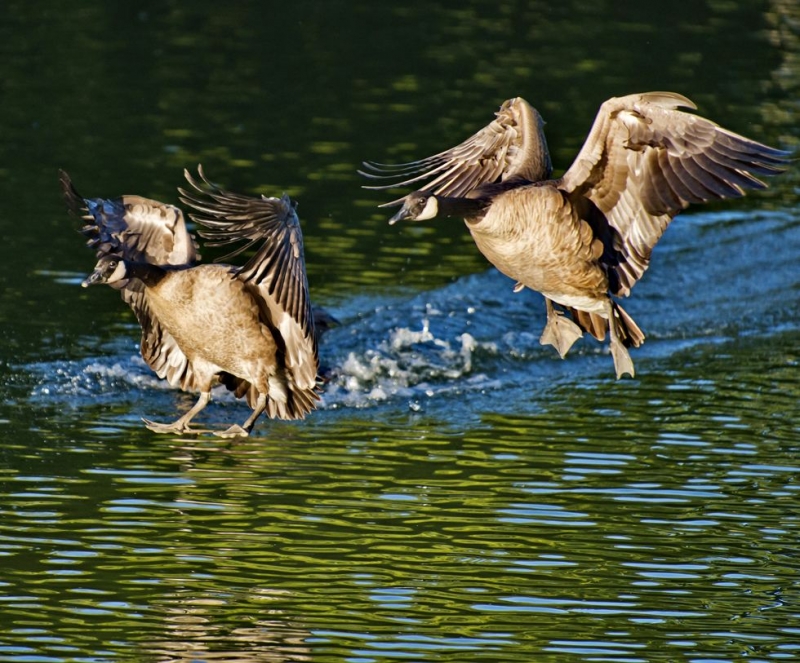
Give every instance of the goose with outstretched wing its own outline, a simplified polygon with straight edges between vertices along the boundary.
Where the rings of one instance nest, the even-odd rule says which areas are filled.
[[[105,283],[119,290],[136,315],[142,329],[141,350],[145,362],[172,386],[201,393],[196,405],[173,423],[165,424],[144,420],[151,430],[164,433],[194,433],[206,431],[190,427],[191,420],[208,404],[212,386],[219,381],[239,397],[245,397],[253,411],[243,425],[233,425],[218,434],[228,437],[249,435],[260,414],[283,419],[299,419],[315,408],[318,397],[318,353],[305,270],[302,235],[294,203],[288,196],[256,198],[228,192],[210,183],[199,168],[200,181],[185,172],[190,189],[181,191],[184,201],[197,211],[192,217],[201,227],[199,234],[210,238],[206,245],[245,243],[226,257],[232,256],[256,243],[258,250],[243,267],[199,263],[194,238],[187,230],[183,214],[178,207],[135,196],[124,196],[114,199],[85,199],[78,194],[66,172],[59,175],[69,210],[86,220],[82,230],[98,257],[97,266],[83,284]]]
[[[549,157],[540,114],[520,97],[506,101],[490,124],[456,147],[419,161],[394,166],[367,162],[362,174],[380,183],[366,188],[379,189],[414,186],[415,191],[389,204],[403,204],[391,222],[449,216],[464,218],[477,247],[500,271],[516,281],[515,291],[527,287],[545,295],[548,315],[541,342],[553,345],[563,357],[585,330],[602,341],[608,331],[617,377],[635,372],[627,347],[639,347],[645,335],[612,296],[627,296],[649,265],[652,250],[673,218],[690,204],[742,196],[746,190],[766,187],[760,178],[784,171],[790,154],[731,132],[706,119],[679,109],[696,107],[684,96],[668,92],[654,92],[609,99],[603,103],[582,149],[562,178],[551,179]],[[572,322],[551,305],[553,301],[570,312]]]

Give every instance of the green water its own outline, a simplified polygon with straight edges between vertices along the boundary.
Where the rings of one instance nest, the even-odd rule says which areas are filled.
[[[601,345],[584,340],[564,362],[537,342],[543,323],[542,300],[489,269],[459,222],[388,227],[383,197],[362,189],[356,170],[362,160],[407,160],[451,146],[486,124],[503,99],[521,94],[542,111],[556,169],[567,168],[605,97],[662,88],[686,94],[715,122],[771,144],[796,148],[800,89],[800,14],[795,2],[465,2],[125,3],[80,2],[71,4],[8,2],[0,10],[0,438],[0,660],[13,662],[110,661],[518,662],[543,661],[782,661],[800,657],[800,465],[800,227],[796,167],[749,198],[679,216],[657,248],[651,268],[626,304],[649,338],[633,355],[637,379],[615,381],[611,359]],[[343,322],[322,341],[323,360],[334,371],[320,409],[303,422],[261,421],[250,439],[233,441],[153,436],[139,418],[170,419],[194,400],[159,383],[137,356],[138,327],[113,290],[78,287],[94,261],[60,202],[56,169],[65,167],[86,196],[136,193],[175,203],[183,169],[201,162],[211,178],[234,190],[274,194],[284,190],[299,199],[312,297]],[[204,421],[219,426],[246,418],[246,406],[222,396],[203,413]]]

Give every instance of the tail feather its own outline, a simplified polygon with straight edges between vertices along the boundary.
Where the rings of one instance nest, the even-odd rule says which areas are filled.
[[[317,385],[312,389],[301,389],[284,372],[280,372],[270,379],[270,387],[267,402],[267,415],[271,418],[288,420],[305,418],[306,414],[316,409],[319,398]],[[258,389],[248,381],[223,371],[219,376],[219,381],[238,399],[243,397],[251,408],[255,407],[259,393]]]
[[[611,301],[615,315],[614,320],[618,336],[625,347],[638,347],[645,341],[645,335],[626,311],[616,302]],[[598,314],[571,308],[567,308],[576,324],[585,332],[592,334],[598,341],[603,341],[609,328],[609,321],[605,318]]]
[[[625,347],[639,347],[645,341],[645,335],[635,322],[617,302],[612,301],[613,310],[615,315],[614,322],[618,336]]]
[[[603,341],[605,337],[608,327],[606,319],[599,315],[573,308],[566,308],[575,322],[583,331],[592,335],[599,341]]]

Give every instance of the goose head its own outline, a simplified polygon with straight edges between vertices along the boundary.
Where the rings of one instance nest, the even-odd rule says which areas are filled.
[[[401,220],[420,221],[432,219],[438,216],[439,212],[439,201],[437,196],[428,192],[416,191],[407,195],[403,200],[403,204],[400,210],[393,216],[389,219],[389,224],[392,225]]]
[[[82,283],[82,287],[86,287],[97,284],[114,284],[127,278],[127,265],[123,259],[114,255],[107,255],[101,257],[98,261],[92,274],[87,277]]]

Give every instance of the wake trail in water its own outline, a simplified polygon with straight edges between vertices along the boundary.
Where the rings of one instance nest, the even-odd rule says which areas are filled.
[[[430,291],[397,297],[354,298],[332,313],[343,322],[324,336],[320,350],[322,363],[329,369],[320,409],[363,408],[405,401],[413,411],[435,398],[503,401],[522,389],[528,397],[561,381],[614,380],[613,365],[606,345],[589,338],[578,342],[563,362],[552,348],[538,344],[544,321],[543,297],[527,290],[513,294],[513,282],[492,269]],[[800,249],[800,225],[789,215],[716,214],[681,217],[659,246],[650,269],[624,306],[648,335],[645,345],[631,353],[639,372],[650,370],[652,362],[697,344],[721,343],[743,335],[766,335],[797,328],[800,273],[796,265]],[[142,411],[174,410],[174,391],[152,373],[134,350],[139,330],[132,326],[129,339],[117,340],[88,359],[35,363],[24,367],[36,380],[30,397],[34,402],[65,403],[75,406],[132,399]],[[234,400],[222,387],[214,392],[215,400]]]

